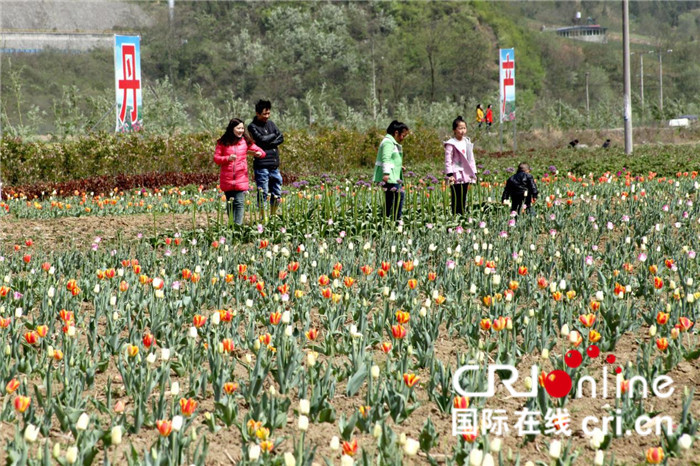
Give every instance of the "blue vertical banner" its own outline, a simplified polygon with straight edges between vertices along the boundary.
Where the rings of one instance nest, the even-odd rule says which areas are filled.
[[[514,48],[508,49],[500,49],[499,63],[500,75],[500,106],[500,121],[515,121],[515,69]]]
[[[140,52],[140,36],[125,36],[115,35],[115,48],[114,52],[115,68],[116,110],[116,132],[123,132],[138,131],[142,128],[141,109],[142,102]]]

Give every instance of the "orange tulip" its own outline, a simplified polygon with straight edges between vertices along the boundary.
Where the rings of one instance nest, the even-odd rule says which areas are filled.
[[[381,346],[381,348],[384,353],[388,353],[391,351],[392,347],[392,343],[390,342],[383,342]]]
[[[373,270],[371,266],[367,265],[365,265],[361,267],[361,269],[362,273],[367,276],[371,274]]]
[[[469,443],[473,443],[478,437],[479,433],[478,432],[478,428],[474,426],[470,426],[463,432],[462,433],[462,437],[465,441]]]
[[[168,420],[157,420],[156,423],[157,428],[161,436],[166,437],[170,435],[172,431],[172,421]]]
[[[355,281],[354,278],[347,276],[349,277],[345,277],[343,280],[344,285],[348,288],[352,287]]]
[[[428,275],[428,279],[429,281],[433,281],[436,280],[437,276],[438,275],[434,272],[429,272]]]
[[[342,445],[342,449],[344,454],[349,456],[353,456],[357,453],[358,447],[357,439],[353,439],[352,442],[343,441]]]
[[[556,301],[561,301],[563,294],[559,291],[558,290],[552,293],[552,298]]]
[[[272,451],[274,447],[274,443],[269,440],[265,440],[260,443],[260,447],[263,453],[268,453]]]
[[[453,401],[453,405],[455,409],[467,409],[469,406],[469,399],[468,397],[456,396]]]
[[[435,298],[435,302],[438,306],[439,305],[443,304],[446,300],[446,297],[441,295],[439,295]]]
[[[269,243],[269,241],[267,240],[261,240],[259,243],[259,247],[260,249],[264,249],[268,247]]]
[[[493,324],[493,329],[498,332],[506,328],[507,323],[506,319],[502,316],[500,316],[496,319],[494,319]]]
[[[330,299],[332,296],[332,290],[329,288],[323,288],[321,291],[322,296],[326,299]]]
[[[685,317],[681,317],[679,318],[680,330],[683,331],[687,331],[692,327],[694,323],[689,318]]]
[[[328,276],[326,275],[321,275],[318,279],[318,284],[321,286],[327,286],[330,282],[330,280]]]
[[[539,277],[537,281],[538,287],[540,289],[544,289],[548,287],[549,285],[548,281],[543,277]]]
[[[594,343],[598,342],[601,338],[601,334],[595,330],[591,329],[588,334],[588,338],[590,342]],[[579,345],[574,345],[577,346]]]
[[[48,326],[44,325],[40,325],[36,327],[36,331],[39,336],[39,337],[44,338],[48,333]]]
[[[238,388],[239,387],[238,383],[232,382],[228,382],[224,384],[223,388],[224,392],[228,395],[232,395]]]
[[[514,280],[511,280],[508,285],[510,290],[514,291],[518,289],[519,287],[519,282]]]
[[[0,328],[8,328],[11,323],[11,318],[6,318],[0,317]]]
[[[395,315],[396,319],[399,324],[404,324],[408,323],[410,319],[410,313],[402,310],[398,310]]]
[[[406,329],[400,324],[399,324],[391,326],[391,328],[392,336],[397,339],[404,339],[407,333]]]
[[[194,327],[199,328],[200,328],[206,324],[206,322],[207,318],[205,316],[198,314],[196,314],[193,319],[193,323]]]
[[[483,304],[487,307],[489,307],[491,306],[493,302],[493,298],[489,295],[485,296],[482,299]]]
[[[314,328],[312,328],[305,332],[305,334],[308,340],[313,341],[318,337],[318,330]]]
[[[589,313],[590,314],[581,315],[579,316],[579,320],[584,326],[588,328],[592,327],[595,322],[596,318],[597,317],[593,314]]]
[[[234,349],[234,345],[233,340],[229,338],[226,338],[222,340],[222,344],[224,352],[229,353],[231,353]]]
[[[409,279],[407,283],[408,287],[412,290],[416,288],[417,286],[417,280],[415,279]]]
[[[229,322],[233,319],[233,314],[231,310],[228,310],[222,309],[218,311],[219,313],[220,321],[223,322]]]
[[[661,464],[664,459],[664,453],[663,448],[659,447],[651,447],[646,450],[646,459],[647,463],[652,464]]]
[[[403,376],[404,381],[406,385],[410,388],[412,388],[415,384],[419,382],[420,378],[420,377],[412,373],[404,373]]]
[[[155,336],[151,333],[149,332],[145,332],[142,341],[145,348],[149,348],[153,345],[156,344],[156,340]]]
[[[259,336],[259,340],[261,344],[264,344],[269,346],[271,343],[272,336],[268,333],[266,333],[264,334]]]
[[[522,265],[518,267],[518,274],[522,276],[524,276],[528,274],[528,270],[526,266],[524,266]]]
[[[674,263],[674,259],[666,259],[664,262],[667,268],[671,269],[673,267]]]
[[[17,390],[17,389],[20,385],[20,383],[17,379],[13,378],[6,385],[5,389],[6,393],[10,394]]]
[[[288,264],[287,268],[289,272],[296,272],[299,268],[300,263],[295,261]]]
[[[658,312],[656,318],[656,320],[659,325],[663,325],[667,323],[669,319],[669,313],[662,312]]]
[[[192,398],[180,398],[180,405],[181,411],[184,416],[191,416],[194,412],[198,404],[197,401]]]
[[[650,273],[650,274],[655,275],[658,271],[658,267],[655,265],[653,264],[649,266],[648,269]]]
[[[39,336],[37,332],[31,331],[33,332],[26,332],[24,335],[25,340],[28,344],[33,345],[37,343],[39,338]]]
[[[31,403],[31,398],[22,395],[18,395],[14,400],[14,407],[19,413],[23,413],[27,410]]]
[[[285,284],[278,286],[277,289],[280,294],[285,295],[289,294],[289,288],[290,290],[289,284],[285,283]]]
[[[389,272],[391,267],[390,263],[385,261],[382,261],[381,265],[381,269],[385,272]]]
[[[55,361],[59,361],[63,359],[64,354],[61,350],[57,349],[55,349],[54,352],[53,357]]]
[[[657,348],[661,351],[665,351],[668,347],[669,346],[669,342],[667,338],[664,337],[656,339],[656,344]]]
[[[654,286],[656,289],[660,289],[663,288],[664,284],[663,279],[657,276],[655,276],[654,279]]]
[[[596,300],[592,301],[591,301],[589,306],[592,311],[595,312],[599,310],[601,305],[599,301],[594,301]]]
[[[414,265],[413,261],[409,261],[411,260],[404,262],[402,267],[405,271],[409,272],[413,271],[414,267]]]
[[[139,352],[139,347],[134,345],[129,344],[127,347],[127,354],[131,357],[135,357]]]
[[[269,317],[270,324],[274,325],[278,325],[280,323],[282,315],[279,311],[278,311],[271,313]]]
[[[487,331],[491,329],[492,325],[491,320],[487,318],[483,318],[485,319],[481,319],[480,324],[481,329]]]

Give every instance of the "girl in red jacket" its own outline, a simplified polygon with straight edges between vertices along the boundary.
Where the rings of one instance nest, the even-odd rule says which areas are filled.
[[[259,158],[265,157],[265,152],[255,144],[246,131],[244,123],[241,119],[232,118],[224,134],[217,142],[213,161],[220,166],[220,187],[226,196],[229,221],[233,216],[234,223],[241,225],[243,220],[245,195],[249,188],[249,181],[247,159],[247,154]]]

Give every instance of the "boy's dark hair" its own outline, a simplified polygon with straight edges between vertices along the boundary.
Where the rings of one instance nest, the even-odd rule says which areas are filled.
[[[398,120],[393,120],[390,124],[387,129],[387,134],[394,136],[393,135],[398,131],[400,135],[403,131],[405,131],[409,130],[408,126],[405,123],[397,121]]]
[[[460,122],[464,122],[463,117],[460,115],[453,121],[452,126],[453,131],[456,130]]]
[[[530,167],[528,163],[523,162],[518,165],[518,172],[521,172],[530,171]]]
[[[270,101],[261,99],[255,104],[255,112],[259,114],[263,112],[266,108],[271,110],[272,106]]]

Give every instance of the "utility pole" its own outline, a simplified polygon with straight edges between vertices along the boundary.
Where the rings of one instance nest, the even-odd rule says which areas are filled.
[[[661,118],[662,121],[664,119],[663,108],[663,82],[662,59],[662,53],[671,53],[673,49],[669,49],[664,52],[660,50],[658,53],[659,63],[659,106]]]
[[[625,144],[625,154],[629,155],[633,152],[632,131],[631,93],[630,59],[629,40],[629,0],[623,0],[622,6],[623,28],[623,63],[624,85],[624,122]]]
[[[641,121],[643,125],[645,115],[644,114],[644,92],[643,69],[643,54],[640,54],[640,88],[641,110]]]
[[[589,101],[589,77],[590,73],[587,71],[585,74],[585,78],[586,78],[585,82],[586,88],[586,108],[587,120],[588,126],[590,126],[590,122]]]

